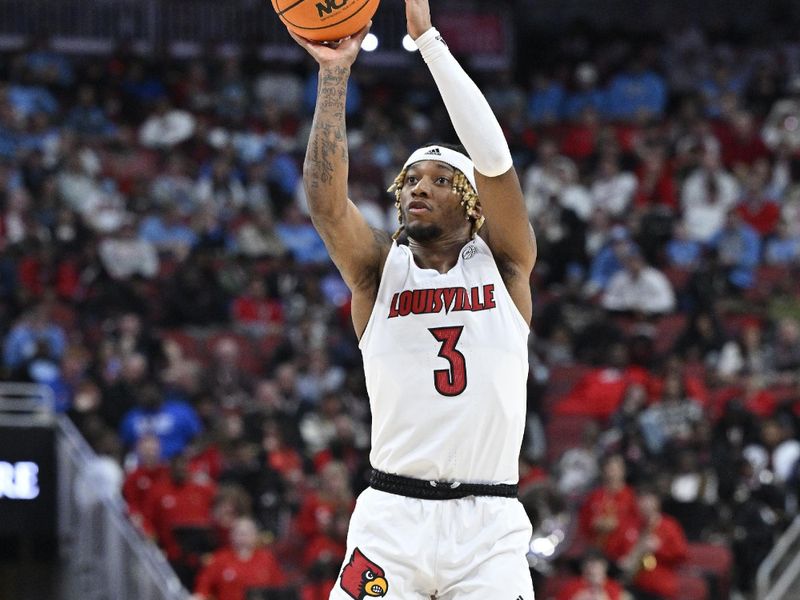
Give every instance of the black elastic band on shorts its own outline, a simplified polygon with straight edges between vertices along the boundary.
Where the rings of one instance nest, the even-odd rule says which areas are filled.
[[[378,491],[427,500],[447,500],[464,498],[470,496],[490,496],[510,498],[516,498],[518,493],[518,484],[487,484],[459,483],[421,480],[382,472],[373,469],[370,473],[369,480],[370,486]]]

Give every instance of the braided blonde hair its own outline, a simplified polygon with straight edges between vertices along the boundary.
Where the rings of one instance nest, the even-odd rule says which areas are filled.
[[[466,219],[472,222],[470,237],[474,240],[485,221],[485,217],[477,211],[479,200],[477,192],[464,174],[459,169],[455,169],[451,190],[461,197],[461,204],[465,210]],[[392,185],[387,191],[395,193],[395,204],[398,214],[399,227],[392,239],[397,240],[405,229],[400,201],[401,193],[406,176],[408,168],[404,168],[397,176]]]

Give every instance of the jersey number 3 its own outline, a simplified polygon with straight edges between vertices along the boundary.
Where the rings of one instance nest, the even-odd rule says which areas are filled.
[[[435,388],[442,395],[451,397],[460,395],[465,389],[467,384],[465,357],[456,347],[463,331],[463,326],[434,328],[429,329],[434,338],[442,344],[438,356],[447,360],[450,364],[450,368],[435,370],[433,374]]]

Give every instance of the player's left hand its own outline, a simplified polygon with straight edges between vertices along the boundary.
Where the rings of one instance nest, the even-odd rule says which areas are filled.
[[[428,0],[406,0],[406,6],[407,26],[410,37],[415,40],[432,27],[429,2]]]

